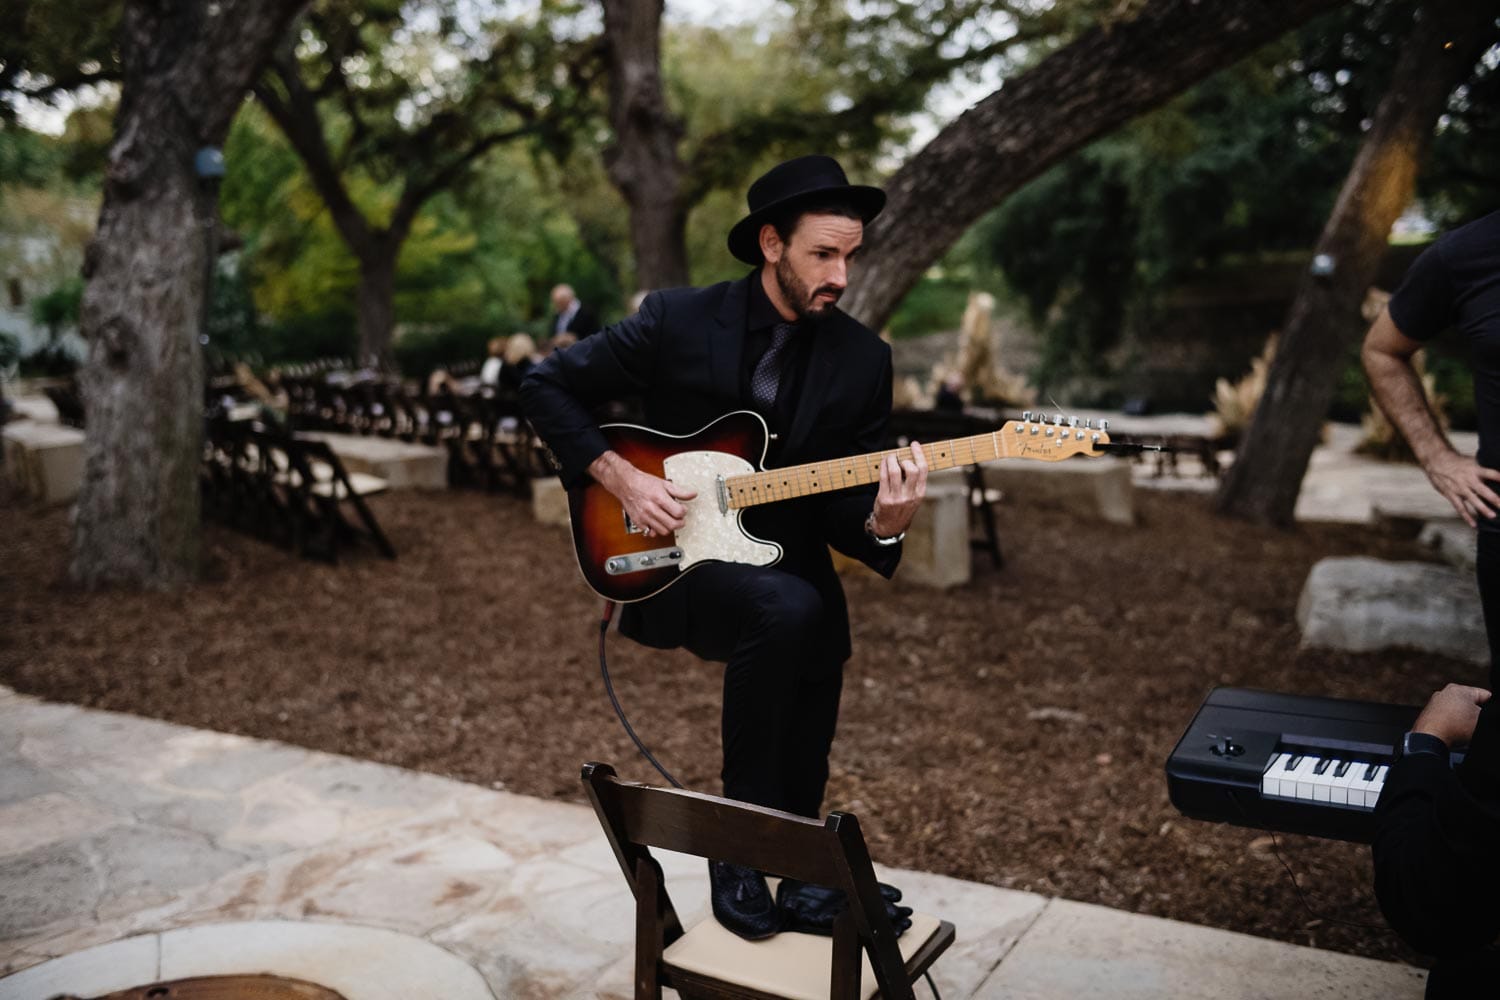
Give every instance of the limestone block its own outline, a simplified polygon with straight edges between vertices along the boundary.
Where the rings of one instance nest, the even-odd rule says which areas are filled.
[[[1391,562],[1365,557],[1323,558],[1310,571],[1298,604],[1297,617],[1305,646],[1363,651],[1405,646],[1479,664],[1489,663],[1489,652],[1476,583],[1472,574],[1446,566],[1412,562]]]
[[[537,523],[565,526],[570,526],[570,520],[567,493],[560,480],[554,477],[537,478],[531,482],[533,516]]]
[[[1419,543],[1435,551],[1446,561],[1457,568],[1471,573],[1475,570],[1476,558],[1476,530],[1457,518],[1450,518],[1425,522],[1418,539]]]
[[[39,423],[56,424],[60,423],[59,415],[55,405],[47,396],[37,395],[28,395],[9,399],[15,419],[26,419]]]
[[[1447,520],[1455,517],[1454,509],[1444,497],[1431,488],[1425,477],[1419,473],[1403,483],[1383,483],[1371,490],[1370,498],[1372,522],[1398,528],[1404,523],[1409,525],[1411,531],[1416,531],[1418,525],[1430,520]]]
[[[1005,459],[983,466],[986,489],[997,489],[1026,503],[1046,505],[1089,518],[1098,518],[1111,524],[1134,525],[1133,485],[1129,462],[1115,457],[1090,458],[1075,457],[1054,462],[1019,459]]]
[[[61,503],[73,500],[79,491],[84,465],[84,432],[74,428],[53,424],[21,421],[5,425],[3,429],[5,471],[26,494],[45,503]]]
[[[387,489],[446,489],[448,455],[444,448],[373,436],[351,435],[317,432],[298,435],[308,439],[326,441],[349,473],[360,473],[383,479]]]
[[[971,553],[969,537],[969,496],[963,470],[953,469],[930,474],[921,508],[906,534],[902,559],[898,571],[898,579],[927,586],[946,588],[969,582],[971,574]]]

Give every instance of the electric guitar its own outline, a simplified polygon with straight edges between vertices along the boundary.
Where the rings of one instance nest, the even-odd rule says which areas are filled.
[[[670,536],[645,536],[643,528],[634,524],[616,497],[594,481],[567,491],[576,553],[585,581],[601,598],[622,603],[636,602],[663,590],[701,562],[728,561],[760,566],[775,564],[783,553],[780,545],[750,536],[739,523],[743,508],[879,482],[879,468],[891,450],[763,471],[762,467],[770,435],[762,417],[750,411],[733,411],[690,435],[674,436],[627,423],[601,426],[610,447],[638,469],[696,491],[697,497],[685,503],[685,525]],[[1099,428],[1079,419],[1028,414],[1020,421],[1007,421],[997,430],[959,439],[922,443],[931,472],[1006,458],[1058,461],[1076,455],[1095,457],[1127,446],[1111,445],[1104,420]],[[900,459],[911,459],[910,447],[893,450]]]

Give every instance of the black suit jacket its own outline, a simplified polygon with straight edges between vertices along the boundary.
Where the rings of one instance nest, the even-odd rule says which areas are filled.
[[[565,486],[587,481],[587,467],[608,448],[591,414],[591,407],[625,396],[640,396],[648,427],[668,434],[690,434],[729,411],[750,408],[740,392],[750,281],[760,279],[758,270],[744,279],[703,288],[660,291],[647,296],[637,314],[542,361],[522,383],[522,401],[530,421],[560,461]],[[863,325],[837,310],[815,326],[791,426],[779,446],[778,465],[793,465],[882,449],[891,406],[892,370],[890,348]],[[785,552],[778,567],[812,582],[824,600],[827,654],[846,660],[850,651],[847,605],[828,551],[829,544],[889,578],[899,562],[902,546],[877,546],[862,529],[877,489],[871,486],[755,507],[744,512],[745,527],[754,535],[781,543]],[[686,620],[686,588],[692,585],[692,573],[653,598],[626,607],[621,631],[647,644],[667,648],[683,644]]]
[[[580,303],[579,308],[565,326],[565,332],[573,333],[580,339],[588,337],[597,332],[600,328],[598,317],[587,305]],[[550,319],[548,330],[548,335],[553,336],[562,331],[557,331],[557,324],[561,314],[555,312]]]

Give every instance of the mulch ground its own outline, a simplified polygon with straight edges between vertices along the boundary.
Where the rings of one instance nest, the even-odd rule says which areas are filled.
[[[1368,956],[1417,961],[1382,925],[1371,891],[1368,848],[1184,820],[1169,804],[1162,764],[1204,696],[1216,684],[1417,704],[1448,679],[1475,679],[1475,667],[1420,653],[1347,654],[1299,649],[1294,609],[1308,569],[1322,556],[1362,554],[1399,559],[1426,559],[1410,540],[1350,526],[1306,526],[1285,533],[1214,518],[1201,497],[1138,492],[1139,526],[1126,530],[1019,503],[1003,507],[1004,570],[976,557],[973,583],[944,593],[858,575],[847,578],[855,634],[827,807],[858,812],[877,861]],[[611,712],[600,682],[595,649],[599,604],[582,586],[564,529],[537,526],[517,499],[458,492],[379,496],[372,507],[401,555],[394,563],[364,551],[336,566],[311,563],[211,524],[206,530],[207,579],[184,593],[79,592],[65,583],[68,515],[0,497],[0,682],[29,694],[377,760],[531,795],[581,802],[579,766],[590,759],[614,762],[627,777],[654,780]],[[632,722],[666,765],[689,786],[717,792],[720,671],[685,654],[651,652],[611,635],[611,675]]]

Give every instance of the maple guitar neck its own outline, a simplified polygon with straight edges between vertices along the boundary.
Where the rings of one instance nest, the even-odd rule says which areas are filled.
[[[1076,455],[1098,457],[1105,453],[1095,446],[1109,444],[1108,432],[1074,418],[1057,417],[1052,423],[1042,416],[1034,420],[1028,415],[1019,421],[1008,421],[997,430],[962,438],[921,444],[931,472],[1010,458],[1056,461]],[[913,458],[910,446],[865,454],[727,477],[723,482],[724,503],[730,508],[741,508],[877,483],[882,462],[892,453],[902,461]]]

